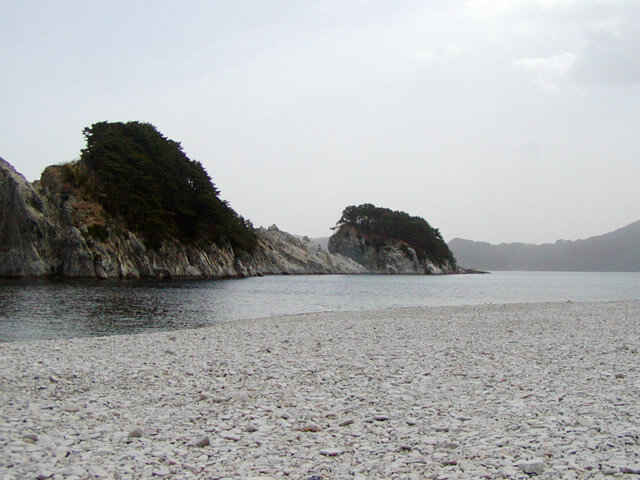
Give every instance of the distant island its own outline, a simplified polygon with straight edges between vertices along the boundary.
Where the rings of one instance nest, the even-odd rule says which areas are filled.
[[[448,243],[460,263],[468,267],[484,270],[521,270],[544,271],[607,271],[630,272],[640,271],[640,220],[609,233],[580,240],[572,241],[560,240],[552,244],[501,243],[497,245],[483,242],[454,238]]]

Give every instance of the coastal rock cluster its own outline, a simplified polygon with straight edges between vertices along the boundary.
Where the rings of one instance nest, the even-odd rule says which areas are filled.
[[[264,274],[306,274],[310,273],[317,274],[344,273],[367,273],[366,268],[349,258],[339,254],[331,254],[316,243],[306,237],[299,238],[286,232],[280,230],[273,224],[270,228],[258,228],[256,232],[258,237],[258,246],[255,252],[247,258],[247,264],[251,270]]]
[[[63,172],[59,166],[48,167],[39,182],[30,183],[4,160],[0,159],[0,276],[17,277],[39,277],[46,276],[112,278],[169,277],[212,278],[236,277],[272,274],[361,273],[365,271],[361,265],[339,255],[331,255],[307,239],[300,239],[280,231],[275,227],[257,229],[258,246],[252,254],[234,252],[230,245],[222,244],[195,245],[182,243],[176,240],[164,240],[160,248],[150,249],[133,233],[105,213],[99,203],[76,197],[64,187]]]
[[[398,240],[392,239],[386,239],[382,241],[373,240],[367,236],[362,234],[352,227],[343,226],[335,234],[330,237],[328,245],[329,252],[347,257],[362,265],[371,273],[392,274],[430,274],[459,273],[460,269],[452,266],[447,260],[438,265],[427,258],[423,260],[419,259],[414,248]]]
[[[576,479],[636,478],[640,471],[640,407],[638,403],[640,322],[640,301],[592,304],[580,303],[394,309],[372,312],[310,314],[279,318],[222,323],[200,329],[149,334],[0,344],[0,477],[6,479],[75,480],[88,478],[257,479],[450,479],[505,478]]]

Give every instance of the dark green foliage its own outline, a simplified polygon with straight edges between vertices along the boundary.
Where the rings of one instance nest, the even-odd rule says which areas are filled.
[[[61,169],[63,181],[67,184],[74,185],[75,187],[76,181],[76,177],[73,166],[70,164],[65,164],[61,166]]]
[[[456,263],[453,255],[444,241],[438,229],[432,228],[427,221],[420,217],[411,216],[403,212],[377,207],[372,204],[363,204],[358,206],[348,206],[343,211],[336,227],[350,226],[366,236],[370,244],[375,246],[385,239],[395,239],[404,242],[416,251],[417,256],[421,260],[429,259],[441,264],[447,260],[455,268]]]
[[[104,225],[97,224],[93,224],[87,228],[87,235],[91,238],[103,242],[107,240],[109,236],[108,232]]]
[[[89,179],[86,165],[85,164],[77,162],[72,163],[67,163],[60,166],[63,184],[63,188],[66,189],[71,190],[75,188],[80,188],[87,185]]]
[[[109,213],[123,218],[129,229],[139,232],[151,248],[158,248],[163,240],[172,237],[190,243],[229,241],[235,250],[251,251],[256,246],[256,237],[250,222],[238,215],[227,203],[218,197],[219,193],[200,162],[190,160],[184,153],[179,143],[166,138],[151,124],[135,122],[121,123],[101,122],[83,130],[88,145],[82,152],[81,159],[94,179],[94,194]]]

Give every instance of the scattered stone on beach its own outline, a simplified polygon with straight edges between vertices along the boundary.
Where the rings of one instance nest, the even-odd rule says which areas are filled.
[[[326,448],[319,451],[320,455],[331,457],[335,457],[340,455],[343,453],[341,449],[335,448]]]
[[[143,432],[141,428],[137,427],[128,432],[128,438],[139,438],[143,436]]]
[[[46,480],[52,477],[53,477],[53,472],[49,470],[42,469],[35,475],[36,480]]]
[[[322,431],[322,427],[320,425],[313,423],[310,423],[306,424],[298,425],[295,429],[295,430],[303,432],[318,432]]]
[[[189,443],[190,446],[199,447],[200,447],[210,446],[210,438],[207,436],[203,436]]]
[[[153,467],[153,471],[152,472],[154,476],[163,477],[171,474],[171,472],[166,466],[162,465],[157,465]]]
[[[372,418],[374,421],[381,422],[389,420],[389,416],[384,414],[377,414],[372,417]]]
[[[640,463],[635,463],[633,464],[629,464],[624,466],[619,469],[623,473],[631,474],[640,475]]]
[[[229,441],[238,442],[241,440],[241,436],[228,433],[224,434],[222,434],[221,437],[222,438]]]
[[[545,460],[540,458],[536,458],[538,459],[534,459],[520,462],[518,466],[524,473],[537,475],[543,473],[545,465]]]
[[[215,324],[206,328],[136,335],[0,343],[0,478],[56,480],[151,478],[339,479],[402,478],[410,479],[541,478],[634,478],[640,474],[640,422],[638,350],[640,339],[640,301],[416,308],[350,313],[321,313]]]
[[[610,465],[605,464],[601,465],[601,473],[607,476],[612,476],[616,474],[620,471],[618,467],[611,466],[611,465]]]

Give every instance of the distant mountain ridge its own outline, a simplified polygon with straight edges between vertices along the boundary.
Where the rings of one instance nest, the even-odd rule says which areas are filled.
[[[503,243],[499,245],[457,238],[452,239],[449,243],[449,247],[453,251],[459,265],[482,270],[523,270],[546,271],[610,271],[631,272],[640,271],[640,220],[619,229],[602,235],[574,241],[560,240],[552,244]]]

